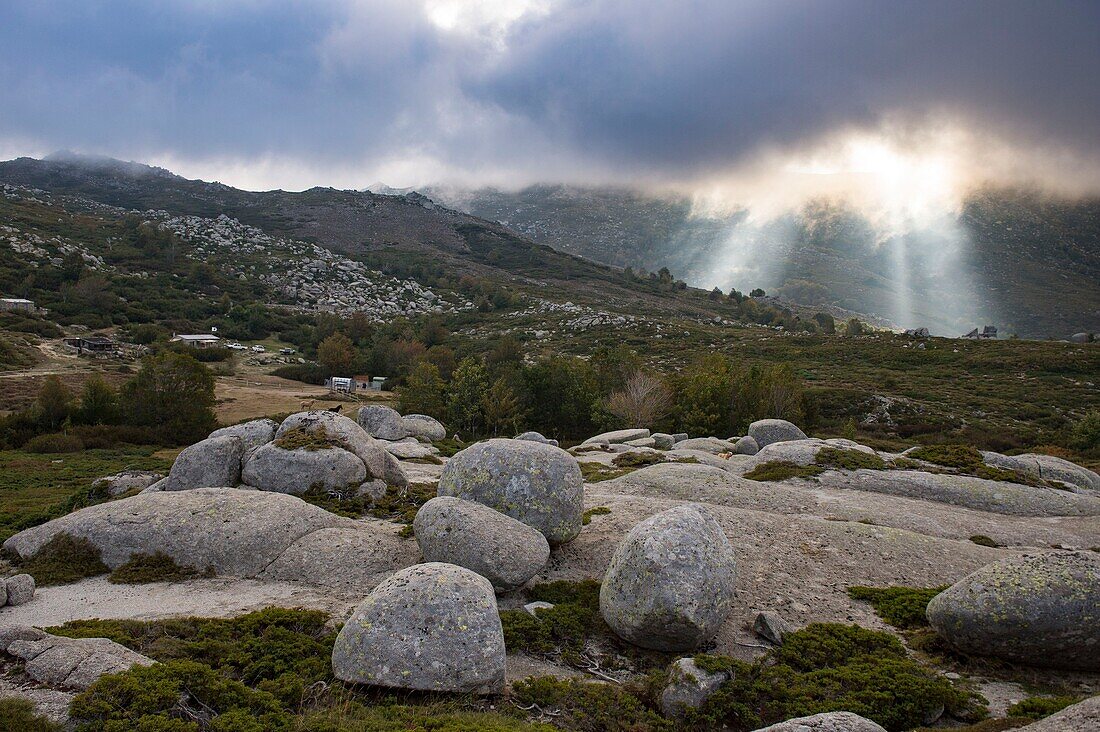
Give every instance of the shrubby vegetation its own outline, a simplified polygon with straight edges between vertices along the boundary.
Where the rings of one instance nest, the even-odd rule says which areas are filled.
[[[19,698],[1,698],[0,703],[0,729],[15,732],[61,732],[62,727],[39,715],[31,701]]]
[[[853,586],[848,589],[848,593],[853,599],[870,603],[878,616],[891,625],[900,629],[909,629],[929,626],[926,616],[927,604],[947,587],[923,588],[895,587],[877,588],[862,586]]]
[[[20,570],[34,576],[37,586],[47,586],[71,583],[87,577],[108,573],[109,569],[102,561],[99,549],[88,540],[62,532],[57,534],[45,544],[31,557],[17,558]]]

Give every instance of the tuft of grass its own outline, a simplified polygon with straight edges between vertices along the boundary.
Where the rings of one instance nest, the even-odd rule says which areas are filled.
[[[815,459],[817,465],[828,468],[848,470],[868,469],[875,470],[884,470],[888,467],[884,460],[875,454],[871,454],[860,451],[829,447],[819,449]]]
[[[110,569],[103,563],[99,549],[87,539],[62,532],[55,535],[31,557],[18,562],[22,571],[34,577],[37,586],[48,586],[72,583],[85,578],[107,573]]]
[[[1035,720],[1049,716],[1062,710],[1080,701],[1080,697],[1066,696],[1044,697],[1034,696],[1025,699],[1009,707],[1006,714],[1010,717],[1017,717]]]
[[[611,514],[611,509],[605,506],[597,506],[599,507],[594,507],[583,512],[582,517],[582,525],[589,525],[593,516]]]
[[[994,548],[1001,547],[998,543],[990,537],[979,534],[969,537],[969,540],[973,543],[982,546]]]
[[[208,569],[204,574],[191,567],[180,566],[173,558],[158,551],[152,554],[138,553],[133,554],[128,561],[112,571],[108,578],[109,582],[116,584],[144,584],[156,582],[167,582],[182,581],[200,576],[213,576],[213,571]]]
[[[787,461],[769,461],[756,466],[753,470],[746,473],[743,477],[753,480],[762,481],[781,481],[793,478],[813,478],[824,472],[824,468],[814,465],[803,466]]]
[[[665,462],[665,456],[660,453],[634,452],[626,452],[618,455],[611,460],[616,467],[625,468],[631,467],[636,468],[644,467],[660,463]]]
[[[587,483],[594,483],[617,478],[635,471],[637,468],[632,467],[622,468],[607,466],[600,463],[588,461],[579,462],[583,481]]]
[[[12,732],[61,732],[63,727],[38,714],[33,703],[25,699],[19,698],[1,698],[0,703],[0,730],[8,730]]]
[[[340,447],[341,443],[337,438],[329,435],[322,425],[313,430],[309,430],[299,427],[287,431],[273,441],[276,446],[287,450],[302,449],[313,451]]]
[[[944,590],[946,586],[931,588],[890,587],[880,588],[861,586],[848,587],[848,593],[851,599],[868,602],[872,606],[878,616],[891,625],[900,629],[908,629],[926,627],[928,623],[926,616],[927,606],[931,599]]]

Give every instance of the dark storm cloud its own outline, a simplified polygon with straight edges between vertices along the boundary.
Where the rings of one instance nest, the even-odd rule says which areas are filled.
[[[0,7],[0,147],[70,148],[136,158],[154,154],[186,159],[279,157],[314,165],[355,162],[369,179],[377,161],[410,156],[452,170],[506,169],[535,178],[571,168],[623,175],[685,176],[723,170],[764,146],[805,144],[842,127],[919,128],[926,119],[949,116],[979,132],[1021,145],[1054,145],[1094,157],[1100,133],[1100,2],[821,0],[810,2],[734,2],[730,0],[557,2],[501,28],[442,29],[412,0],[361,2],[61,2],[9,0]]]

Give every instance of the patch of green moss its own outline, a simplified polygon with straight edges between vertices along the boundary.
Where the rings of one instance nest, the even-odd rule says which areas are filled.
[[[191,567],[179,566],[172,557],[159,551],[152,554],[138,553],[133,554],[128,561],[113,570],[107,579],[113,584],[143,584],[155,582],[168,582],[181,581],[201,576],[213,576],[212,569],[202,573]]]
[[[72,583],[88,577],[107,573],[110,569],[103,563],[99,549],[87,539],[62,532],[54,536],[30,558],[19,562],[22,571],[34,577],[37,586],[48,586]]]
[[[997,542],[990,537],[978,534],[968,538],[971,542],[981,546],[996,548],[1000,546]]]
[[[276,446],[286,450],[303,449],[311,451],[340,447],[342,443],[335,437],[329,435],[323,426],[319,426],[311,431],[301,427],[294,428],[285,432],[273,441]]]
[[[593,516],[611,514],[611,509],[605,506],[597,506],[599,507],[594,507],[583,512],[582,517],[582,525],[589,525]]]
[[[32,702],[19,698],[2,698],[0,702],[0,730],[8,730],[12,732],[61,732],[62,727],[43,717],[38,714]]]
[[[440,465],[444,463],[440,457],[433,455],[426,455],[422,457],[404,459],[403,462],[418,464],[425,464]]]
[[[300,496],[305,501],[338,515],[355,518],[367,515],[403,524],[410,525],[420,507],[436,495],[436,487],[425,484],[410,484],[402,494],[394,490],[387,490],[386,494],[377,500],[373,500],[368,496],[359,495],[357,486],[349,486],[346,490],[327,489],[317,486],[312,487]]]
[[[1007,713],[1009,717],[1017,717],[1035,720],[1049,716],[1080,701],[1079,697],[1066,696],[1044,697],[1033,696],[1025,699],[1009,707]]]
[[[1039,481],[1020,472],[986,465],[980,452],[972,446],[953,444],[955,445],[933,445],[916,448],[908,454],[912,458],[953,469],[961,473],[990,480],[1030,485],[1038,485]]]
[[[884,460],[875,454],[861,451],[829,447],[825,447],[820,449],[816,455],[815,461],[817,465],[827,468],[850,470],[866,469],[877,470],[885,470],[887,466]]]
[[[628,468],[618,468],[604,465],[600,463],[589,461],[579,462],[579,464],[584,482],[589,483],[594,483],[617,478],[635,471],[637,468],[632,467]]]
[[[665,719],[646,703],[632,687],[549,677],[533,677],[514,683],[512,690],[512,700],[525,707],[534,705],[543,712],[553,715],[555,724],[562,729],[580,732],[663,732],[675,729],[672,723]]]
[[[870,603],[878,616],[891,625],[900,629],[908,629],[926,627],[928,623],[926,616],[927,606],[931,599],[944,590],[945,586],[930,588],[889,587],[879,588],[860,586],[848,587],[848,594],[853,599]]]
[[[759,465],[744,475],[748,479],[760,481],[781,481],[793,478],[813,478],[824,472],[824,468],[814,465],[803,466],[789,461],[769,461]]]
[[[665,462],[665,456],[658,452],[626,452],[618,455],[611,460],[615,466],[623,468],[630,467],[639,468]]]

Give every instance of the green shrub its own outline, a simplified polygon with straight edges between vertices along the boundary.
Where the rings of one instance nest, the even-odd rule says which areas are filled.
[[[23,446],[23,450],[34,453],[58,454],[63,453],[72,453],[81,451],[86,447],[81,439],[75,435],[60,433],[52,433],[35,436],[28,440]]]
[[[55,535],[32,556],[19,562],[21,570],[33,576],[38,587],[72,583],[81,579],[106,573],[110,570],[102,561],[99,549],[85,538],[77,537],[63,532]]]
[[[1071,444],[1079,450],[1092,450],[1100,446],[1100,410],[1092,409],[1073,425],[1071,432]]]
[[[878,616],[891,625],[900,629],[908,629],[928,626],[926,611],[929,601],[947,587],[925,588],[893,587],[877,588],[862,586],[848,587],[848,594],[853,599],[870,603]]]
[[[133,554],[128,561],[112,571],[108,579],[113,584],[143,584],[155,582],[162,582],[181,581],[199,576],[200,572],[193,568],[179,566],[174,559],[166,554],[158,551],[152,554],[138,553]]]
[[[558,581],[533,586],[526,593],[531,600],[552,603],[555,607],[537,610],[534,616],[524,610],[507,610],[500,613],[507,649],[511,652],[521,651],[534,654],[544,654],[559,650],[576,652],[582,649],[587,639],[596,634],[609,632],[599,612],[599,582],[589,579],[577,583]]]
[[[774,650],[772,655],[777,663],[785,664],[799,671],[808,671],[841,665],[866,656],[881,658],[905,658],[906,652],[904,647],[896,637],[888,633],[870,630],[859,626],[828,623],[816,623],[784,637],[782,645]]]
[[[759,465],[744,475],[748,479],[760,481],[781,481],[793,478],[812,478],[824,472],[823,468],[813,465],[802,466],[788,461],[769,461]]]
[[[918,447],[906,455],[913,459],[921,460],[943,466],[964,470],[971,470],[984,465],[980,452],[971,446],[961,445],[933,445]]]
[[[289,732],[292,728],[292,718],[271,694],[249,688],[239,681],[227,678],[206,665],[192,661],[176,659],[146,667],[136,666],[125,672],[103,676],[71,703],[70,712],[79,732],[130,732],[135,729],[160,732]]]
[[[639,468],[665,462],[665,456],[659,453],[633,452],[626,452],[618,455],[612,459],[612,463],[616,466],[622,468],[630,467]]]
[[[512,690],[512,698],[521,706],[536,705],[544,711],[558,714],[554,717],[556,725],[563,729],[581,732],[657,732],[674,729],[673,725],[647,706],[631,689],[621,686],[552,677],[533,677],[514,683]]]
[[[995,548],[1001,546],[989,536],[977,534],[969,537],[969,540],[977,545]]]
[[[290,365],[282,366],[272,371],[272,375],[287,379],[314,385],[323,385],[328,372],[322,367],[316,364],[292,364]]]
[[[440,702],[416,704],[385,703],[366,705],[350,700],[328,705],[323,709],[311,711],[299,723],[299,732],[544,732],[556,732],[556,728],[546,724],[533,723],[497,712],[480,712],[465,710],[457,703]]]
[[[876,470],[883,470],[887,467],[885,461],[876,454],[854,450],[826,447],[818,451],[815,461],[818,465],[823,467],[847,470],[869,469]]]
[[[593,516],[611,514],[611,509],[605,506],[597,506],[599,507],[594,507],[583,512],[582,517],[582,525],[589,525]]]
[[[1034,720],[1046,717],[1080,701],[1080,698],[1068,696],[1044,697],[1033,696],[1025,699],[1009,707],[1006,714],[1010,717],[1019,717]]]
[[[17,698],[2,698],[0,702],[0,730],[7,730],[11,732],[61,732],[62,727],[46,718],[38,715],[33,703],[25,699]]]
[[[601,463],[589,461],[585,461],[579,463],[584,482],[589,483],[594,483],[617,478],[635,471],[637,468],[631,467],[625,468],[613,467],[605,465]]]

